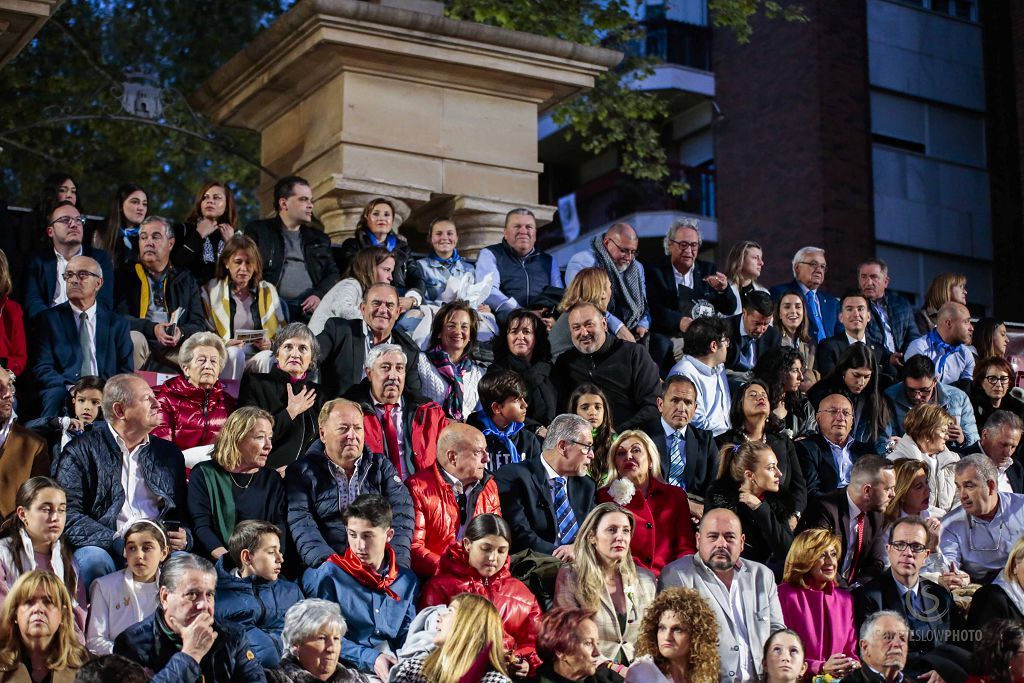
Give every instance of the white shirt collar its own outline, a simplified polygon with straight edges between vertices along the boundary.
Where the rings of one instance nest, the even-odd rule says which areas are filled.
[[[857,518],[862,511],[855,503],[849,495],[849,493],[847,490],[847,496],[850,513],[851,522]]]
[[[97,301],[94,301],[93,305],[83,311],[89,316],[88,319],[92,321],[96,320]],[[74,305],[70,300],[68,302],[76,318],[78,318],[83,310]]]
[[[856,343],[866,343],[867,339],[866,338],[866,334],[864,339],[857,339],[853,337],[846,331],[846,336],[848,341],[851,346]]]
[[[684,425],[681,429],[677,430],[670,425],[665,420],[663,416],[660,419],[666,437],[669,437],[673,434],[678,431],[684,439],[686,436],[686,430],[688,425]]]
[[[106,422],[109,429],[119,447],[130,454],[133,452],[128,450],[126,443],[110,422]],[[150,435],[147,434],[141,443],[136,447],[135,452],[143,445],[149,444],[150,439]]]
[[[562,475],[559,474],[554,470],[543,456],[542,453],[541,460],[547,475],[549,481],[556,478],[562,478]]]

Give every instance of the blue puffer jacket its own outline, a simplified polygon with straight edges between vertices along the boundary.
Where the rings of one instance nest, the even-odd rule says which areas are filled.
[[[292,539],[304,565],[313,568],[319,567],[332,553],[343,554],[348,546],[346,528],[342,520],[337,482],[322,442],[318,440],[311,445],[303,457],[288,466],[285,478],[288,503],[287,519]],[[391,462],[382,455],[372,453],[364,447],[364,453],[357,463],[354,475],[358,481],[358,494],[380,494],[391,502],[393,515],[392,527],[395,533],[392,543],[399,565],[409,568],[411,561],[411,542],[414,524],[412,500],[408,490],[403,484]]]
[[[52,466],[53,476],[67,492],[67,510],[66,537],[75,547],[96,546],[112,551],[118,515],[125,501],[125,494],[121,482],[123,458],[110,428],[105,425],[86,433],[70,442]],[[185,464],[181,450],[169,441],[150,436],[149,443],[140,454],[140,470],[147,486],[161,501],[160,520],[178,522],[188,535],[187,551],[191,546],[191,534],[187,528],[188,522]]]
[[[217,636],[208,654],[198,663],[191,657],[180,652],[180,643],[176,644],[168,634],[160,609],[122,633],[115,639],[114,652],[137,662],[154,673],[152,683],[199,683],[203,681],[222,683],[267,683],[263,669],[248,646],[243,632],[238,627],[216,621],[214,626]]]
[[[233,572],[235,566],[229,555],[225,554],[216,562],[217,580],[215,607],[215,619],[219,622],[227,622],[242,628],[250,646],[260,664],[266,668],[277,667],[280,663],[283,645],[281,639],[286,610],[303,599],[302,592],[295,583],[282,579],[270,582],[258,577],[239,578]]]

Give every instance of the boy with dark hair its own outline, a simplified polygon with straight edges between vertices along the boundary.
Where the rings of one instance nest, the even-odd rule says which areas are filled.
[[[411,622],[416,613],[415,602],[418,584],[415,574],[409,569],[399,566],[390,542],[394,536],[391,505],[384,497],[376,494],[364,494],[356,498],[341,515],[347,531],[348,547],[343,555],[332,554],[321,568],[329,571],[307,571],[304,576],[304,592],[309,596],[337,602],[349,627],[342,641],[340,663],[364,673],[374,674],[383,681],[388,680],[390,669],[398,662],[395,654],[405,642]]]
[[[249,646],[263,667],[271,668],[279,666],[282,653],[281,635],[287,610],[304,597],[296,584],[279,578],[283,559],[281,531],[273,524],[260,520],[243,520],[237,524],[228,541],[228,551],[216,562],[217,578],[215,620],[233,623],[245,630]]]
[[[482,409],[471,414],[467,420],[468,425],[478,428],[485,436],[490,459],[489,469],[493,472],[508,463],[539,457],[542,449],[539,439],[529,429],[523,429],[528,405],[526,401],[527,387],[519,374],[510,369],[486,374],[477,385]]]

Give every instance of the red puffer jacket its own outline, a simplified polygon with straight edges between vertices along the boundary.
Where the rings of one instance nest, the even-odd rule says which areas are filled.
[[[468,563],[468,554],[461,542],[454,541],[441,557],[437,574],[425,584],[420,597],[419,609],[441,604],[447,605],[456,595],[467,592],[485,597],[493,603],[501,617],[505,635],[505,646],[507,651],[521,657],[530,664],[531,674],[542,663],[535,649],[537,629],[542,612],[534,595],[522,582],[512,576],[509,569],[511,562],[507,559],[495,576],[485,579]]]
[[[406,480],[413,501],[414,527],[411,545],[411,563],[413,571],[423,579],[435,575],[441,555],[457,537],[460,526],[459,509],[452,487],[444,478],[439,465],[435,464],[427,469],[420,470]],[[469,501],[473,511],[470,517],[487,513],[501,515],[499,495],[496,483],[490,473],[485,473],[481,489],[477,489],[475,501]]]
[[[153,431],[152,435],[171,441],[182,450],[198,446],[213,444],[227,418],[236,406],[236,400],[226,392],[223,384],[219,380],[209,391],[195,386],[180,374],[157,388],[156,393],[163,419],[162,424]]]

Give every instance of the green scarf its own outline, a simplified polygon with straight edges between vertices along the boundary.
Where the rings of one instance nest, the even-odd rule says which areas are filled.
[[[226,548],[236,522],[236,511],[232,488],[232,482],[231,475],[212,460],[198,463],[194,469],[201,468],[205,479],[216,530]]]

